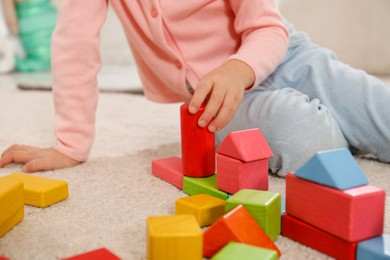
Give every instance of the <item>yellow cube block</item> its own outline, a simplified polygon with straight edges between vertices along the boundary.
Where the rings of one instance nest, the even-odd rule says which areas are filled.
[[[220,199],[206,194],[200,194],[177,199],[176,202],[176,215],[185,214],[189,214],[194,216],[198,223],[202,227],[209,226],[225,214],[225,200]]]
[[[201,230],[193,215],[173,215],[171,216],[155,216],[147,218],[147,260],[182,260],[184,259],[189,260],[202,260],[203,238]]]
[[[24,203],[29,205],[43,208],[65,199],[69,196],[68,189],[68,185],[65,181],[48,178],[34,175],[18,173],[13,173],[4,177],[11,179],[24,183]]]
[[[17,224],[23,220],[24,216],[24,207],[23,188],[23,184],[20,182],[2,177],[0,179],[0,238]]]

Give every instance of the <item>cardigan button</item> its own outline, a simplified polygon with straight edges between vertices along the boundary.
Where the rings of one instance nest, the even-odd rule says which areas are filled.
[[[150,12],[150,14],[152,18],[156,18],[158,16],[158,12],[157,12],[156,8],[152,8]]]
[[[177,59],[175,62],[176,66],[178,69],[182,69],[182,65]]]

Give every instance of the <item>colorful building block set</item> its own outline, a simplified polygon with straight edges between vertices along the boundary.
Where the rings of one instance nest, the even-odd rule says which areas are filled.
[[[185,244],[186,251],[192,250],[191,259],[200,259],[204,257],[212,259],[277,259],[282,254],[274,242],[280,235],[284,236],[336,259],[390,259],[390,235],[383,234],[384,220],[385,192],[379,188],[369,185],[368,180],[349,151],[345,148],[318,152],[298,170],[287,174],[286,179],[286,197],[282,198],[279,193],[268,191],[268,160],[273,153],[258,128],[233,132],[224,139],[216,150],[211,145],[214,136],[205,128],[196,127],[199,114],[193,115],[189,114],[187,106],[183,104],[181,112],[182,158],[176,157],[153,160],[152,165],[152,174],[182,190],[190,196],[176,200],[176,216],[170,216],[171,220],[167,234],[166,216],[153,216],[148,219],[148,259],[184,259],[180,248]],[[181,215],[194,219],[186,226],[191,230],[186,235],[175,230],[176,218]],[[150,232],[151,227],[150,218],[155,222],[161,222],[160,230],[154,228],[154,233]],[[160,240],[155,239],[160,232]],[[203,235],[199,238],[200,231]]]
[[[259,129],[250,129],[230,133],[215,150],[214,134],[203,128],[199,128],[197,124],[201,111],[194,115],[189,113],[187,105],[182,105],[181,110],[181,127],[182,157],[174,157],[152,160],[152,174],[180,189],[189,196],[177,199],[175,203],[175,215],[149,216],[146,221],[147,248],[146,253],[148,260],[200,260],[204,258],[220,260],[278,259],[282,254],[275,242],[280,235],[293,240],[336,259],[390,259],[390,234],[383,234],[385,202],[386,195],[384,191],[371,185],[347,148],[318,152],[294,173],[290,172],[286,177],[286,195],[284,199],[278,192],[268,191],[268,159],[273,155],[271,150]],[[27,174],[13,173],[0,178],[0,238],[24,219],[24,204],[43,208],[66,199],[69,195],[67,182]],[[106,248],[101,248],[62,259],[121,259]]]

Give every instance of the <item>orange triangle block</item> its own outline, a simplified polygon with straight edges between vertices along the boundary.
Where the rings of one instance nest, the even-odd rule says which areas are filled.
[[[216,152],[242,161],[247,162],[258,160],[265,159],[272,157],[273,153],[264,137],[259,129],[255,128],[256,129],[251,129],[232,132],[227,135],[221,143],[218,148]]]
[[[210,258],[216,254],[220,250],[229,242],[240,242],[246,244],[274,250],[277,252],[278,256],[280,256],[281,252],[261,227],[245,208],[241,204],[218,220],[203,233],[203,256]]]

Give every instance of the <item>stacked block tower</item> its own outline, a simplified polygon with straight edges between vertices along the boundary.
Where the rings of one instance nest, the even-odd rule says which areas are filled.
[[[215,148],[214,133],[209,132],[207,128],[199,128],[197,123],[203,108],[195,115],[188,113],[188,105],[182,105],[180,109],[181,129],[181,158],[176,157],[154,160],[152,164],[152,174],[170,183],[190,196],[178,199],[176,203],[176,216],[157,216],[149,217],[147,222],[148,234],[148,260],[161,259],[156,256],[163,256],[167,259],[182,259],[190,251],[192,259],[201,259],[205,257],[213,259],[237,259],[237,254],[243,259],[249,259],[254,256],[264,259],[277,259],[281,254],[274,241],[280,233],[281,227],[281,198],[279,193],[268,191],[268,159],[272,156],[272,152],[259,129],[251,129],[229,133],[219,146],[217,152]],[[191,229],[187,230],[180,228],[179,215],[191,222],[186,224]],[[199,239],[198,235],[201,227],[207,227]],[[193,246],[184,241],[193,241]],[[181,248],[184,244],[186,248],[183,252]]]
[[[317,153],[303,166],[294,174],[289,172],[286,177],[286,214],[282,216],[282,235],[301,243],[337,259],[356,259],[358,243],[381,235],[383,231],[384,221],[385,192],[379,188],[369,185],[366,177],[357,164],[353,157],[347,149],[337,149]]]
[[[272,157],[272,152],[261,132],[257,129],[250,129],[248,130],[238,131],[229,133],[219,146],[217,150],[216,161],[217,159],[217,187],[221,190],[225,191],[231,194],[235,193],[242,189],[268,190],[268,158]]]

